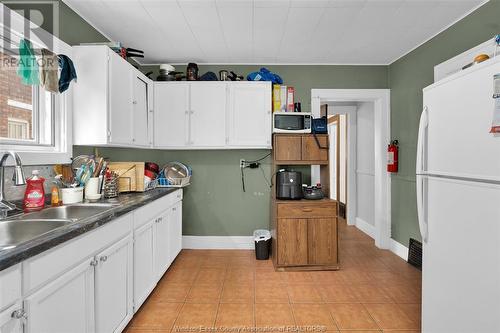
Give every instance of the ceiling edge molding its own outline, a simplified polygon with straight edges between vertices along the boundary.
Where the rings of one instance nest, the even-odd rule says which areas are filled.
[[[216,66],[316,66],[375,66],[388,66],[391,64],[385,63],[209,63],[197,62],[197,65]],[[141,64],[141,66],[158,66],[162,63],[148,63],[146,64]],[[171,65],[177,66],[181,66],[188,65],[187,61],[186,63],[168,63]]]
[[[446,26],[438,32],[425,40],[402,55],[389,62],[388,66],[392,65],[392,64],[408,55],[434,38],[462,20],[477,10],[490,1],[491,0],[484,0],[484,1],[464,14],[454,21],[448,25]]]

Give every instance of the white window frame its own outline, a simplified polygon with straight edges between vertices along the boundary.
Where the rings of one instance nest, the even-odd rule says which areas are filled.
[[[28,145],[4,143],[5,140],[0,140],[0,152],[11,150],[16,151],[20,156],[24,165],[66,164],[71,162],[72,150],[72,112],[73,84],[71,84],[69,89],[63,93],[56,96],[54,104],[54,114],[53,118],[54,126],[54,131],[53,144],[49,146],[45,145],[38,145],[26,144]],[[24,30],[26,19],[16,12],[9,9],[4,5],[0,3],[0,38],[4,38],[3,34],[4,30],[9,32],[9,36],[5,36],[17,44],[24,36]],[[29,39],[35,47],[47,48],[57,54],[64,54],[72,58],[72,48],[70,46],[48,32],[37,30],[37,34],[31,33]],[[9,27],[4,26],[3,17],[9,14],[11,22]],[[52,48],[46,45],[51,45],[48,41],[52,42]],[[10,158],[8,163],[11,163]]]

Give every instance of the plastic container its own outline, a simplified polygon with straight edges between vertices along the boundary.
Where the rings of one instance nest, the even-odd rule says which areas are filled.
[[[83,201],[83,197],[84,189],[83,187],[77,187],[73,188],[62,188],[60,189],[61,193],[62,201],[63,204],[68,204],[79,203]]]
[[[259,230],[255,230],[253,236],[254,236],[255,250],[256,259],[259,260],[268,260],[271,248],[271,236],[270,231],[262,229],[257,229]]]
[[[27,184],[23,204],[24,209],[28,210],[32,210],[39,209],[43,208],[45,203],[45,198],[44,183],[45,179],[39,176],[39,171],[33,169],[31,177],[27,179]]]

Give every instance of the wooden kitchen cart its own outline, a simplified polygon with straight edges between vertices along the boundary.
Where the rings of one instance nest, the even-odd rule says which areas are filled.
[[[325,199],[319,200],[277,200],[276,195],[276,185],[272,188],[271,214],[272,258],[276,270],[334,270],[339,269],[338,254],[338,228],[337,224],[338,208],[337,201],[330,199],[329,187],[329,156],[328,149],[321,149],[328,147],[328,135],[317,135],[318,144],[313,134],[273,134],[273,157],[272,168],[273,176],[282,166],[315,165],[320,165],[320,177]]]

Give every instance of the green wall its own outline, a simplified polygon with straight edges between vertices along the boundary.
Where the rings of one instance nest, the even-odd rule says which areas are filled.
[[[295,87],[296,93],[296,99],[301,102],[303,111],[310,111],[311,98],[310,95],[310,90],[314,88],[329,88],[334,89],[339,88],[388,88],[387,71],[387,66],[336,66],[314,65],[297,65],[293,66],[287,65],[256,66],[244,65],[199,65],[199,74],[201,75],[208,71],[212,71],[218,75],[219,70],[224,69],[232,71],[245,77],[249,73],[257,71],[262,67],[265,67],[281,76],[284,81],[284,84]],[[140,68],[144,72],[154,71],[154,73],[151,77],[156,79],[158,66],[144,66]],[[176,65],[176,70],[185,72],[187,66]]]
[[[270,150],[171,151],[110,148],[102,148],[98,150],[102,156],[108,157],[115,161],[154,161],[161,165],[169,161],[178,160],[191,166],[193,170],[193,183],[185,191],[183,227],[183,233],[187,235],[206,235],[229,236],[251,235],[254,229],[269,227],[270,189],[268,183],[271,177],[269,157],[263,161],[262,169],[249,169],[245,171],[247,192],[242,191],[239,160],[243,158],[249,160],[265,156]],[[275,71],[281,75],[287,84],[295,86],[299,97],[305,108],[310,109],[310,89],[315,88],[387,88],[387,66],[269,66],[269,69]],[[258,68],[254,66],[224,66],[223,68],[246,74]],[[74,155],[93,152],[92,147],[74,147]],[[220,66],[200,66],[200,72],[211,71],[218,72]],[[306,171],[304,179],[309,183],[309,176]],[[146,72],[148,68],[141,68]]]
[[[95,29],[95,28],[90,25],[64,3],[60,0],[58,0],[59,6],[59,38],[70,45],[75,45],[86,42],[105,42],[109,40]],[[40,7],[35,7],[41,10],[43,15],[44,10],[52,10],[51,5]],[[8,0],[5,4],[7,7],[11,7],[17,3]],[[53,22],[47,20],[42,27],[46,24],[51,27]],[[43,2],[46,0],[30,0],[30,2]],[[19,4],[28,3],[25,1],[19,1]],[[49,18],[49,15],[44,16]]]
[[[416,147],[419,117],[422,109],[422,89],[434,82],[433,73],[434,66],[463,52],[491,38],[500,32],[500,1],[493,0],[483,6],[445,31],[389,66],[389,86],[391,90],[391,136],[400,142],[400,172],[392,176],[392,238],[407,246],[409,237],[420,239],[416,209],[415,169]]]

